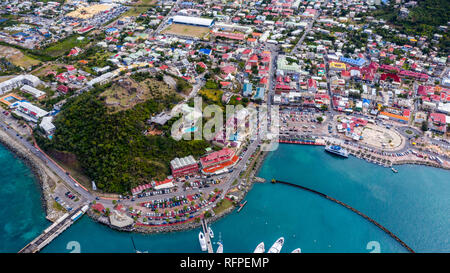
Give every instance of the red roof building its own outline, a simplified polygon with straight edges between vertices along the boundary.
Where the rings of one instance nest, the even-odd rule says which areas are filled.
[[[231,149],[227,148],[223,148],[222,150],[211,153],[201,158],[200,157],[200,161],[202,168],[205,168],[213,166],[224,163],[228,161],[232,160],[233,157],[235,153],[235,151]]]
[[[441,113],[431,113],[429,117],[429,124],[430,130],[443,134],[446,133],[446,115]]]

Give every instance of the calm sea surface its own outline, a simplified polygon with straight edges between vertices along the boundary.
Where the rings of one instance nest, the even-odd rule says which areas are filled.
[[[322,147],[281,144],[278,150],[269,154],[258,175],[269,180],[273,178],[302,185],[324,193],[348,204],[369,216],[390,230],[417,252],[450,252],[450,171],[421,166],[398,166],[399,173],[395,174],[390,170],[355,158],[342,159],[324,152]],[[240,213],[234,213],[211,225],[215,233],[214,244],[220,239],[224,245],[224,252],[252,252],[258,243],[264,241],[267,250],[280,235],[286,239],[282,252],[289,252],[298,247],[304,252],[369,252],[378,247],[381,252],[406,252],[400,244],[371,223],[345,208],[310,192],[280,184],[255,184],[247,196],[248,203]],[[38,185],[28,168],[5,149],[0,147],[0,164],[9,167],[0,169],[0,178],[3,185],[0,189],[0,216],[4,219],[0,225],[2,230],[0,248],[2,252],[16,252],[48,225],[41,206]],[[152,252],[200,252],[198,233],[201,229],[167,234],[145,235],[118,232],[96,223],[85,215],[41,252],[70,252],[79,247],[80,252],[133,252],[132,236],[138,250]]]

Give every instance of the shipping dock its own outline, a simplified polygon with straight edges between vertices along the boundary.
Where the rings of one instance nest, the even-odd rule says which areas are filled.
[[[34,253],[38,252],[42,249],[57,237],[64,231],[80,218],[88,209],[88,205],[85,205],[75,210],[72,214],[67,213],[62,216],[46,229],[37,237],[17,253]]]

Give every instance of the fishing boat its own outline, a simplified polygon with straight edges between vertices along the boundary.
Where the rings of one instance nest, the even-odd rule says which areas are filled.
[[[211,239],[214,238],[214,234],[212,229],[210,228],[212,227],[208,227],[208,232]]]
[[[284,238],[282,237],[280,237],[271,247],[268,251],[267,253],[280,253],[281,250],[284,243]]]
[[[199,241],[202,251],[206,251],[207,250],[206,241],[205,237],[203,232],[199,232]]]
[[[301,253],[301,249],[299,248],[297,248],[295,249],[290,253]]]
[[[396,169],[392,167],[391,169],[394,173],[398,173],[398,169],[397,171]]]
[[[256,248],[253,253],[264,253],[265,251],[265,249],[264,242],[261,242]]]
[[[216,243],[219,245],[216,251],[216,253],[223,253],[223,244],[220,242]]]

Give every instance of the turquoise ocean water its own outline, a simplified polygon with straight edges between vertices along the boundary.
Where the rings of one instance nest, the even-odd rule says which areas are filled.
[[[0,147],[0,243],[0,252],[15,252],[19,250],[40,233],[51,223],[45,219],[45,212],[42,206],[39,185],[30,169],[18,158],[1,144]]]
[[[322,147],[317,147],[282,144],[277,151],[269,154],[260,171],[259,175],[269,180],[273,178],[299,184],[320,191],[352,206],[371,217],[390,230],[417,252],[450,252],[449,236],[450,232],[450,172],[434,168],[408,165],[398,167],[399,173],[395,174],[389,169],[377,166],[355,158],[343,159],[325,153]],[[371,223],[343,207],[312,193],[280,184],[256,184],[247,196],[248,203],[240,213],[235,212],[211,225],[216,235],[213,242],[220,238],[224,245],[224,252],[252,252],[259,242],[264,241],[267,250],[279,236],[285,236],[285,243],[282,252],[289,252],[298,247],[304,252],[370,252],[372,248],[367,245],[380,245],[380,252],[405,252],[406,250],[397,242]],[[84,216],[41,252],[70,252],[72,248],[67,245],[74,241],[79,243],[81,252],[133,252],[132,235],[138,250],[153,252],[200,252],[198,233],[200,229],[176,233],[147,235],[116,232],[105,226],[96,223]],[[37,211],[36,216],[28,214],[27,223],[36,221],[36,225],[25,226],[16,234],[33,234],[32,230],[37,233],[45,227],[44,213],[39,203],[39,193],[36,183],[27,186],[29,191],[35,194],[36,203],[30,204]],[[0,252],[15,252],[28,241],[18,235],[22,240],[4,235],[5,245],[1,245]],[[7,214],[2,210],[1,215],[7,219],[6,223],[13,222],[15,215]],[[5,203],[2,209],[9,205]]]

